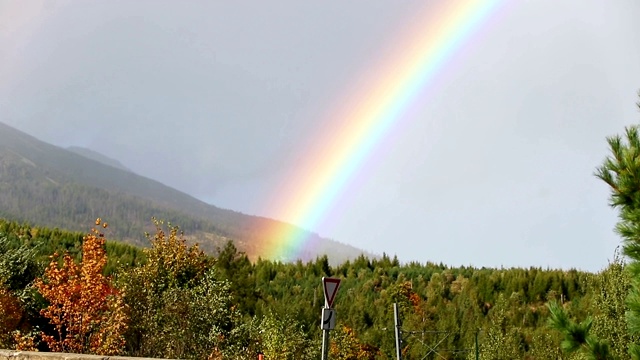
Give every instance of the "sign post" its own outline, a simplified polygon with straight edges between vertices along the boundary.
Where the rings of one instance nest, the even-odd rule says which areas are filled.
[[[334,329],[336,316],[335,311],[332,307],[340,284],[340,279],[322,277],[322,282],[324,291],[325,305],[322,309],[321,322],[321,328],[323,332],[322,353],[322,360],[327,360],[329,349],[329,331]]]

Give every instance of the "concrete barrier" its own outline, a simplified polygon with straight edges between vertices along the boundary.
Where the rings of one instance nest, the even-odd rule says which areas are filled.
[[[94,355],[78,354],[66,353],[44,352],[17,351],[13,350],[0,350],[0,360],[151,360],[150,358],[130,357],[110,356]]]

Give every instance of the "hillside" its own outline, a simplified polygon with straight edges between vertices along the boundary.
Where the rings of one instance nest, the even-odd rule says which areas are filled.
[[[81,232],[97,217],[102,217],[114,224],[115,236],[129,243],[145,246],[144,232],[151,230],[151,217],[162,219],[181,226],[191,240],[199,242],[204,249],[211,252],[229,240],[233,240],[237,247],[254,259],[266,251],[262,247],[266,240],[261,230],[267,227],[280,226],[294,230],[295,226],[266,218],[252,216],[210,205],[175,189],[117,166],[109,165],[118,160],[109,159],[92,150],[71,151],[48,144],[0,122],[0,216],[43,226],[58,227]],[[326,252],[333,264],[358,256],[362,251],[353,247],[322,238],[315,234],[307,233],[311,240],[318,245],[315,252],[301,254],[302,260],[312,259]]]
[[[119,161],[108,157],[93,150],[87,148],[74,146],[71,146],[66,148],[69,151],[73,152],[86,158],[91,159],[110,166],[126,171],[133,172],[133,171],[125,166]]]

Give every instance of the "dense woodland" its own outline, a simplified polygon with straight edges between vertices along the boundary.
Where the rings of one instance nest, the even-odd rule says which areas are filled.
[[[393,304],[398,303],[402,320],[402,354],[405,359],[640,359],[640,303],[640,129],[630,126],[625,133],[608,139],[611,152],[595,175],[611,188],[611,204],[619,210],[620,221],[616,229],[622,239],[621,253],[612,254],[612,260],[600,273],[533,268],[453,268],[433,263],[402,263],[386,255],[373,259],[364,256],[332,267],[326,256],[307,262],[286,263],[260,259],[252,262],[230,242],[209,255],[187,242],[179,228],[153,219],[143,248],[108,240],[122,224],[109,225],[99,219],[84,234],[37,227],[3,219],[0,223],[0,348],[172,358],[217,359],[254,359],[259,351],[268,359],[317,359],[320,354],[320,310],[324,303],[320,278],[326,275],[343,279],[335,305],[339,324],[331,336],[330,359],[395,359]]]
[[[30,226],[8,221],[0,221],[0,277],[5,285],[0,295],[0,347],[176,358],[254,358],[259,350],[269,359],[299,359],[319,357],[320,342],[319,317],[324,300],[320,280],[322,276],[340,277],[342,282],[335,306],[338,316],[338,329],[332,332],[332,359],[394,359],[393,303],[399,303],[402,318],[403,350],[406,359],[422,358],[436,343],[435,351],[426,358],[475,359],[476,335],[480,359],[555,359],[562,356],[560,349],[561,333],[547,326],[549,316],[548,301],[557,299],[574,318],[583,319],[590,314],[596,317],[593,331],[603,336],[610,336],[611,324],[623,321],[624,301],[629,281],[620,259],[615,260],[600,274],[535,268],[479,269],[468,267],[450,268],[442,264],[401,264],[394,258],[369,259],[364,256],[336,267],[330,266],[325,256],[310,262],[285,263],[262,260],[253,263],[230,242],[211,257],[185,242],[177,228],[157,223],[156,232],[148,237],[151,247],[143,249],[113,241],[105,241],[104,268],[74,286],[87,288],[71,291],[67,283],[76,281],[70,273],[62,280],[60,273],[65,263],[61,257],[66,251],[71,260],[82,267],[76,271],[82,279],[85,264],[99,261],[83,255],[83,245],[107,237],[112,226],[84,234]],[[91,347],[95,341],[88,334],[104,331],[99,323],[75,324],[83,314],[103,314],[109,318],[120,312],[122,318],[121,333],[102,335],[112,348]],[[71,305],[51,294],[43,296],[43,284],[58,284],[65,297],[77,292],[77,301],[95,291],[96,283],[103,283],[104,305]],[[57,303],[69,314],[48,314],[46,310]],[[57,331],[54,320],[66,317],[62,331]],[[50,254],[61,254],[52,261]]]

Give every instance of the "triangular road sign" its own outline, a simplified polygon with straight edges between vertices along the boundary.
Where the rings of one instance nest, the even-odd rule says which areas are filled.
[[[325,308],[332,308],[332,306],[340,284],[341,279],[323,277],[322,280],[324,290],[325,302]]]

